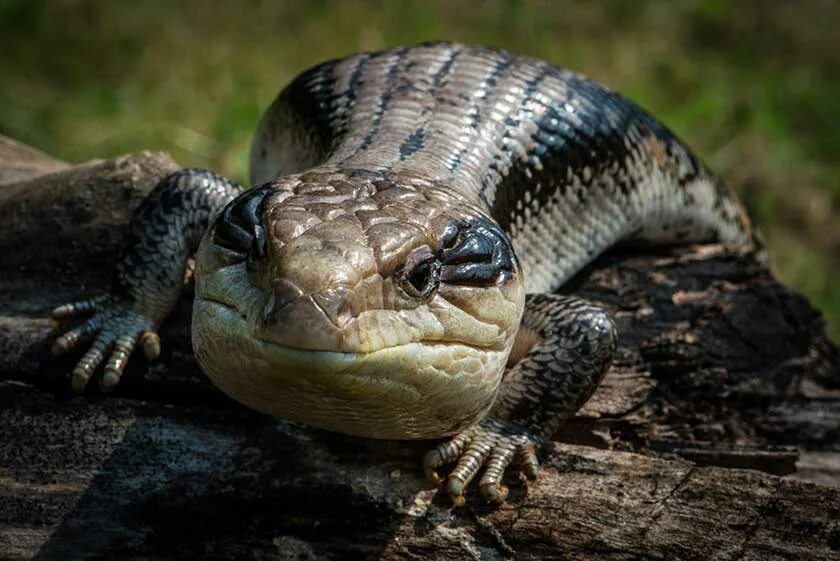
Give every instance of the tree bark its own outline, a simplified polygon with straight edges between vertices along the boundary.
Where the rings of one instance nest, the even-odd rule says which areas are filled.
[[[157,180],[178,167],[166,154],[146,153],[72,166],[0,137],[0,560],[37,559],[644,559],[840,559],[840,354],[824,333],[822,320],[805,299],[779,284],[755,255],[714,245],[650,250],[617,250],[599,259],[564,288],[602,304],[613,312],[622,338],[618,357],[596,394],[543,451],[540,480],[526,488],[511,478],[511,496],[501,507],[488,506],[473,488],[465,508],[452,509],[445,494],[422,479],[419,462],[430,442],[385,442],[346,437],[271,419],[240,407],[212,387],[194,362],[189,343],[190,289],[162,333],[164,354],[152,365],[136,355],[115,396],[72,396],[66,375],[79,355],[54,360],[47,350],[57,331],[46,315],[53,306],[108,288],[130,213]]]

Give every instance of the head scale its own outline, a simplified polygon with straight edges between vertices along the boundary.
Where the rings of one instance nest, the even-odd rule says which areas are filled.
[[[431,437],[454,433],[481,418],[492,404],[521,316],[524,299],[523,279],[514,251],[496,223],[454,191],[411,175],[355,170],[321,169],[277,180],[244,193],[226,208],[202,240],[196,263],[197,296],[193,319],[193,337],[196,356],[215,383],[232,396],[258,410],[336,431],[372,437],[393,438]]]

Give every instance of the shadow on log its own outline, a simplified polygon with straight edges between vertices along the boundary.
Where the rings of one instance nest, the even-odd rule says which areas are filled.
[[[545,559],[840,559],[840,356],[824,333],[822,320],[805,299],[778,284],[754,256],[713,245],[605,255],[564,288],[605,305],[614,314],[622,337],[618,358],[597,393],[542,453],[541,479],[527,489],[513,481],[511,496],[500,508],[489,507],[473,489],[466,508],[451,510],[447,497],[421,478],[420,460],[429,442],[382,442],[345,437],[274,420],[239,407],[212,387],[193,361],[189,344],[190,290],[162,332],[164,355],[154,365],[135,358],[115,396],[72,396],[66,376],[78,355],[57,361],[47,353],[56,328],[45,316],[52,306],[108,287],[130,212],[157,180],[178,167],[164,154],[146,153],[72,166],[0,137],[0,559]]]

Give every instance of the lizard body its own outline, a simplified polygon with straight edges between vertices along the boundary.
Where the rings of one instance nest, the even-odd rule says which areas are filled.
[[[110,295],[63,306],[53,314],[58,317],[94,311],[90,320],[56,340],[55,351],[66,351],[87,335],[97,337],[73,374],[74,388],[83,389],[100,363],[106,362],[101,385],[107,391],[118,382],[130,353],[140,340],[150,357],[157,353],[156,329],[178,299],[188,258],[196,254],[196,300],[193,317],[193,343],[198,360],[213,382],[232,397],[260,411],[345,433],[376,438],[452,438],[432,450],[423,460],[428,476],[437,481],[437,467],[456,461],[446,487],[457,504],[463,501],[464,487],[485,467],[479,486],[487,498],[500,503],[508,492],[500,481],[507,466],[516,461],[527,478],[537,477],[536,444],[548,437],[593,393],[611,361],[617,338],[614,323],[602,309],[575,297],[552,294],[576,272],[618,241],[756,243],[747,216],[735,198],[670,131],[633,103],[585,77],[538,60],[480,47],[435,43],[329,60],[303,73],[282,91],[260,122],[252,146],[250,191],[203,170],[183,170],[161,182],[139,209],[131,225],[131,242]]]

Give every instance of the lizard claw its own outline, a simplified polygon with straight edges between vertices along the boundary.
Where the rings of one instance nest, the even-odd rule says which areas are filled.
[[[444,464],[458,462],[446,480],[447,491],[455,506],[463,506],[465,502],[464,491],[483,466],[484,472],[479,483],[479,488],[486,499],[492,503],[503,503],[508,494],[508,488],[502,484],[502,479],[507,467],[514,461],[520,468],[520,478],[526,482],[535,480],[538,473],[538,463],[535,446],[535,438],[529,436],[516,426],[496,419],[486,419],[477,426],[461,433],[427,453],[423,462],[425,473],[432,482],[437,484],[442,480],[436,469]]]
[[[161,352],[160,339],[157,333],[153,331],[145,331],[140,338],[140,342],[147,360],[152,361],[158,358]]]
[[[79,393],[83,392],[99,365],[105,362],[104,373],[99,384],[101,391],[111,392],[119,382],[129,358],[139,339],[147,357],[151,360],[160,354],[160,343],[152,321],[110,295],[103,295],[98,297],[60,306],[52,310],[52,317],[59,320],[84,314],[93,313],[91,317],[80,325],[57,338],[51,347],[54,355],[62,354],[76,347],[81,341],[95,337],[91,346],[72,372],[71,385],[74,390]]]

